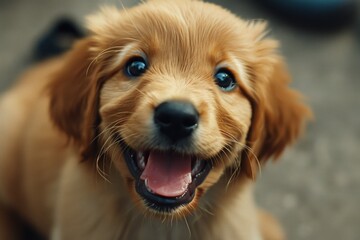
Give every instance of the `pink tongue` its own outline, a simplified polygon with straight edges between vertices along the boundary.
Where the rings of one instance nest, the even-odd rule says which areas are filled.
[[[160,195],[164,197],[175,197],[180,196],[186,192],[188,185],[192,181],[191,172],[191,157],[182,155],[175,153],[169,152],[165,152],[151,151],[149,155],[147,163],[143,172],[140,178],[146,182],[148,188],[154,193]]]

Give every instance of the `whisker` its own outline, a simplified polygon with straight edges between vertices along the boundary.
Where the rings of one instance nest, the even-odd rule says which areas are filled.
[[[191,234],[192,236],[191,230],[186,217],[184,215],[183,217],[184,221],[187,227],[189,233],[189,237],[191,240]]]

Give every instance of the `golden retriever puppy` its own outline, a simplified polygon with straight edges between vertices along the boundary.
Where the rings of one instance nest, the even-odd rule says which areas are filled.
[[[106,8],[88,19],[89,36],[78,42],[70,52],[60,57],[44,62],[26,73],[20,82],[2,96],[0,102],[0,239],[20,239],[18,219],[23,219],[47,239],[58,240],[140,239],[149,240],[175,239],[234,240],[283,239],[283,235],[275,220],[266,214],[258,211],[253,200],[252,183],[260,166],[270,157],[278,157],[287,145],[297,138],[310,112],[300,99],[299,94],[288,87],[289,79],[281,59],[276,52],[278,42],[264,37],[265,26],[263,22],[244,21],[218,6],[198,1],[149,1],[131,9],[121,10]]]

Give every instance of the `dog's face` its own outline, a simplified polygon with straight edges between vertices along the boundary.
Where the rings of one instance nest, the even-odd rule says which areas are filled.
[[[161,213],[181,213],[195,207],[205,192],[215,184],[227,172],[236,172],[253,176],[257,168],[258,161],[281,153],[284,147],[298,135],[301,124],[308,112],[306,108],[298,102],[297,94],[288,89],[286,76],[279,59],[274,53],[275,41],[262,39],[264,24],[256,24],[243,21],[217,6],[197,1],[172,2],[154,1],[129,10],[105,9],[102,14],[91,17],[89,27],[94,34],[76,46],[70,55],[61,75],[52,84],[51,115],[56,124],[83,147],[83,153],[97,162],[109,160],[126,183],[131,196],[146,209]],[[72,100],[63,98],[71,96]]]

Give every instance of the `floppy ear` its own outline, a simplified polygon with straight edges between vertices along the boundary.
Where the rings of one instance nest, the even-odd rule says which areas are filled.
[[[54,79],[49,86],[50,100],[50,115],[55,125],[71,139],[81,147],[82,156],[86,158],[90,157],[96,150],[96,145],[93,141],[98,123],[98,112],[97,114],[99,82],[96,78],[96,70],[89,69],[91,62],[91,56],[90,49],[91,45],[90,40],[85,39],[78,42],[70,52],[65,57],[65,62],[62,68],[54,75]]]
[[[243,155],[242,167],[250,178],[254,178],[259,166],[258,159],[260,164],[271,157],[278,158],[284,150],[286,146],[292,143],[297,139],[301,132],[304,124],[312,115],[310,110],[306,105],[302,103],[301,95],[289,87],[290,79],[284,63],[279,57],[275,57],[273,72],[270,75],[257,90],[256,96],[252,103],[253,111],[252,122],[246,143],[253,149],[253,154],[245,151]]]

